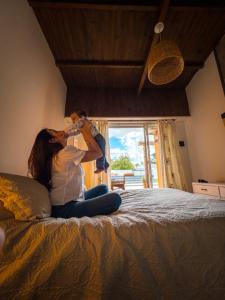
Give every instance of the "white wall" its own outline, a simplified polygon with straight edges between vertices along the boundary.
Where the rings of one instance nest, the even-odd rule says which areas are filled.
[[[197,72],[197,73],[189,84],[186,89],[191,116],[185,122],[188,148],[191,166],[192,176],[192,180],[205,179],[211,182],[217,182],[221,181],[225,182],[225,129],[220,115],[225,111],[225,98],[215,59],[213,52],[207,60],[203,69]]]
[[[45,127],[56,128],[62,128],[63,124],[66,90],[66,86],[59,71],[55,66],[53,57],[32,9],[29,5],[26,0],[12,1],[14,0],[0,0],[0,139],[1,143],[0,150],[0,172],[9,172],[19,174],[26,174],[27,170],[27,160],[35,137],[38,131]]]

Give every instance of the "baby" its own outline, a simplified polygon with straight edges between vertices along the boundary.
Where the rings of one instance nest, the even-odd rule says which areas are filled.
[[[95,140],[99,146],[102,152],[102,157],[96,160],[96,168],[95,173],[99,173],[103,171],[105,171],[106,172],[109,166],[109,164],[106,159],[105,155],[105,151],[106,143],[104,137],[100,134],[95,125],[91,123],[91,121],[87,119],[87,116],[85,111],[81,110],[77,110],[77,111],[72,113],[70,117],[71,117],[73,123],[74,124],[65,130],[68,136],[74,136],[79,134],[80,133],[79,129],[84,125],[84,120],[88,121],[91,125],[91,133]]]

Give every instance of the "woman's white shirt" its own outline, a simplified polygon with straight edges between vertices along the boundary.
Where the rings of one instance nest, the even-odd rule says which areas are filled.
[[[53,158],[52,165],[52,188],[50,193],[51,205],[63,205],[72,200],[79,200],[83,199],[84,187],[84,177],[83,170],[80,164],[86,152],[78,149],[70,144],[63,149],[58,152]]]

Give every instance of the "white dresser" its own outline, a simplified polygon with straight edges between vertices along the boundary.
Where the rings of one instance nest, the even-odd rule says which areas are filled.
[[[216,197],[222,200],[225,200],[225,183],[204,183],[194,182],[192,183],[193,191],[194,193],[203,194]]]

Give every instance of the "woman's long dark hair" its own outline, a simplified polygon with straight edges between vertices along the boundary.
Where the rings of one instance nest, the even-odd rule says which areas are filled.
[[[53,137],[46,129],[42,129],[38,134],[33,145],[30,156],[28,160],[28,171],[32,176],[35,179],[40,183],[43,184],[49,191],[51,188],[51,177],[52,159],[54,155],[60,151],[63,147],[60,143],[50,143],[50,139],[54,138]]]

